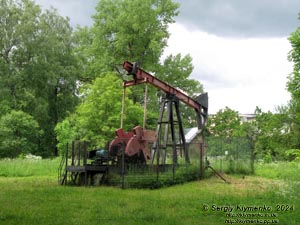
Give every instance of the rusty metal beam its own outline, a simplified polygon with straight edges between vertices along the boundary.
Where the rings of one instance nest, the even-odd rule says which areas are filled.
[[[208,100],[207,93],[200,95],[195,99],[190,97],[181,91],[161,80],[155,77],[149,73],[140,68],[135,65],[137,64],[126,61],[123,64],[123,68],[127,71],[129,75],[132,75],[134,79],[129,81],[124,81],[123,84],[124,88],[130,86],[146,83],[149,83],[154,86],[158,88],[168,94],[171,94],[177,97],[181,101],[187,105],[195,109],[198,115],[198,129],[203,128],[208,115]],[[201,118],[199,117],[203,117],[203,121]]]
[[[134,76],[134,80],[130,81],[125,81],[123,85],[125,87],[131,86],[144,83],[149,83],[163,91],[170,94],[174,94],[179,100],[190,106],[198,111],[201,111],[202,107],[198,102],[191,98],[181,91],[175,88],[163,81],[153,76],[147,72],[138,67],[134,69],[134,64],[127,61],[125,61],[123,65],[123,68],[130,74]],[[133,75],[132,72],[136,72]]]

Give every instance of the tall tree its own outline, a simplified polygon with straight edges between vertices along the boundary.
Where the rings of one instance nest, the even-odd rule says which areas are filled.
[[[0,7],[0,109],[0,116],[5,114],[12,110],[20,110],[32,115],[44,132],[40,139],[40,154],[47,155],[52,154],[55,147],[56,141],[54,131],[55,124],[64,117],[68,111],[73,111],[77,102],[77,98],[75,94],[76,84],[79,69],[77,66],[77,61],[72,49],[72,30],[67,19],[61,18],[54,9],[43,11],[31,0],[14,1],[12,0],[0,0]]]
[[[201,83],[197,80],[190,78],[191,73],[192,73],[194,68],[192,62],[192,58],[190,55],[182,56],[180,53],[176,55],[170,55],[165,58],[156,75],[160,79],[177,88],[181,90],[190,96],[195,97],[201,93],[203,93],[203,87]],[[188,106],[181,104],[181,110],[183,121],[186,127],[190,127],[197,126],[195,110]],[[154,102],[158,105],[157,101]],[[160,94],[155,94],[158,95]]]
[[[293,143],[293,148],[297,148],[300,149],[300,138],[299,140],[300,132],[300,29],[299,27],[293,32],[292,32],[289,38],[292,48],[288,56],[289,62],[290,60],[293,64],[293,71],[288,77],[287,87],[289,92],[291,93],[290,109],[290,113],[291,123],[290,125],[291,131],[290,131],[294,138],[292,139]],[[298,18],[300,22],[300,13]]]
[[[190,55],[182,56],[180,53],[176,55],[170,55],[165,58],[156,75],[159,79],[162,79],[166,82],[175,87],[180,89],[185,92],[189,95],[193,95],[196,93],[202,93],[203,91],[203,87],[199,81],[190,78],[191,73],[192,73],[194,68],[192,62],[192,58]]]
[[[154,71],[158,64],[164,48],[167,46],[167,40],[169,36],[168,28],[169,24],[175,22],[174,18],[178,13],[179,4],[171,1],[173,0],[150,0],[146,1],[134,0],[100,0],[96,8],[96,14],[93,16],[94,20],[94,24],[91,30],[92,35],[94,38],[92,42],[92,51],[91,63],[95,65],[93,73],[89,76],[97,76],[99,72],[110,71],[126,59],[137,62],[146,69]]]
[[[100,0],[96,8],[96,13],[94,16],[94,25],[90,28],[81,28],[76,33],[78,54],[84,55],[83,64],[85,64],[85,76],[81,78],[84,81],[91,81],[105,72],[115,70],[120,68],[120,64],[125,60],[137,62],[139,66],[172,85],[185,91],[190,94],[198,93],[202,92],[202,85],[197,81],[189,78],[193,69],[191,57],[188,55],[183,57],[179,54],[174,56],[168,56],[161,65],[160,60],[164,49],[167,45],[167,41],[169,36],[168,27],[170,24],[175,22],[174,18],[178,13],[179,4],[169,0],[151,0],[147,1],[133,0]],[[149,123],[157,122],[153,118],[158,116],[158,99],[161,94],[154,88],[149,87],[148,96],[148,112],[154,116],[146,121]],[[134,103],[144,104],[144,85],[130,88],[133,90],[130,96]],[[188,119],[193,111],[184,109],[185,117]],[[121,77],[126,80],[126,75]]]
[[[178,13],[179,4],[171,1],[173,0],[151,0],[147,1],[131,0],[100,0],[96,8],[96,13],[93,17],[95,22],[91,28],[81,28],[77,30],[76,35],[77,42],[76,47],[77,54],[85,56],[82,59],[82,64],[84,68],[84,75],[80,80],[90,82],[102,74],[102,76],[111,71],[119,70],[124,60],[138,62],[145,70],[155,72],[158,68],[159,62],[164,48],[166,47],[169,34],[167,29],[169,24],[174,22],[174,18]],[[130,96],[135,103],[143,104],[144,98],[144,85],[131,88],[134,90]],[[154,102],[157,104],[156,91],[149,91],[149,103]],[[157,112],[157,107],[150,107]],[[150,119],[148,122],[155,120]]]

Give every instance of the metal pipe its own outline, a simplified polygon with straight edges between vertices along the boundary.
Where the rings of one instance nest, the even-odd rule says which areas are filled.
[[[124,112],[125,108],[125,100],[126,92],[126,88],[124,85],[123,92],[122,102],[121,117],[121,121],[120,128],[123,128]]]
[[[146,129],[146,121],[147,111],[147,107],[148,91],[148,83],[146,83],[145,87],[144,102],[144,112],[143,125],[143,129]]]

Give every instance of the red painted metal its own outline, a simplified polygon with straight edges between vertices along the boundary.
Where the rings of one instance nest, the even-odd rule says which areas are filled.
[[[133,138],[134,133],[132,131],[126,132],[121,128],[120,128],[115,131],[116,135],[116,138],[115,139],[111,141],[109,148],[110,150],[112,146],[115,146],[119,144],[121,145],[124,142],[126,145],[132,136]]]
[[[128,81],[124,81],[123,86],[126,87],[144,83],[149,83],[163,91],[167,93],[175,95],[178,99],[187,105],[193,108],[198,112],[201,113],[202,109],[202,106],[196,101],[181,91],[175,88],[163,81],[153,76],[147,72],[138,67],[134,68],[134,64],[130,62],[126,61],[123,64],[123,68],[130,74],[134,75],[134,80]]]
[[[149,144],[155,141],[157,136],[155,131],[149,130],[145,130],[139,126],[137,126],[133,128],[133,131],[128,132],[124,132],[122,128],[119,128],[116,132],[116,138],[110,143],[109,150],[112,154],[112,152],[115,146],[119,145],[121,146],[123,142],[126,146],[125,151],[125,155],[130,157],[141,153],[142,151],[145,161],[150,159],[150,155]]]
[[[134,135],[128,142],[125,149],[125,153],[129,156],[132,156],[140,152],[143,152],[144,158],[145,160],[149,160],[150,158],[149,142],[150,143],[151,143],[155,141],[157,136],[155,131],[149,130],[143,130],[143,128],[139,126],[136,126],[133,130]]]

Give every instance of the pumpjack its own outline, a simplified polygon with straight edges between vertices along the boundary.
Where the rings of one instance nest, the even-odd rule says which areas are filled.
[[[149,163],[166,164],[167,155],[172,155],[172,163],[177,164],[178,160],[178,155],[184,155],[185,162],[189,163],[190,160],[185,138],[182,120],[180,112],[179,103],[180,101],[195,110],[198,129],[198,133],[202,132],[207,120],[208,114],[208,97],[207,93],[201,94],[194,99],[190,97],[180,90],[159,79],[137,66],[137,63],[133,63],[126,61],[122,64],[124,69],[133,79],[128,81],[123,81],[124,93],[125,96],[125,88],[131,86],[142,84],[150,84],[154,86],[165,93],[160,104],[160,111],[156,131],[146,130],[139,126],[133,128],[133,130],[129,132],[125,132],[122,127],[122,118],[121,121],[121,127],[116,132],[116,137],[111,143],[109,147],[109,155],[120,158],[123,146],[124,148],[126,162],[141,163]],[[124,102],[123,100],[122,115],[124,114]],[[152,143],[152,149],[149,151],[149,144]],[[172,149],[170,154],[167,151],[168,147]]]

